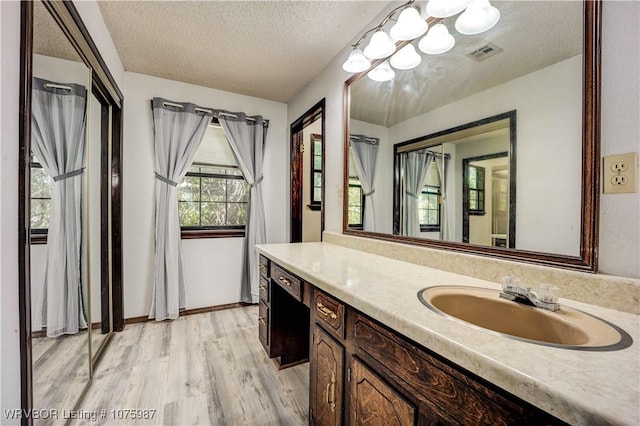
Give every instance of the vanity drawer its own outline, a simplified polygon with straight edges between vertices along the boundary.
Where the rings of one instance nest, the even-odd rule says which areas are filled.
[[[269,344],[269,309],[266,304],[261,301],[259,304],[259,316],[258,320],[259,324],[259,339],[262,344],[266,349]]]
[[[270,278],[269,277],[269,259],[265,257],[261,254],[259,257],[259,265],[258,265],[260,273],[260,276],[266,279]]]
[[[272,263],[271,266],[271,276],[272,280],[283,288],[295,298],[299,301],[302,301],[302,280],[294,275],[286,271],[277,265]]]
[[[269,285],[268,280],[262,277],[260,278],[259,291],[259,296],[260,300],[267,304],[269,303]]]
[[[317,289],[314,290],[313,301],[311,307],[314,311],[313,315],[317,322],[321,324],[323,328],[332,333],[340,339],[344,339],[345,335],[345,322],[344,317],[345,307],[343,303],[325,293],[324,293]]]

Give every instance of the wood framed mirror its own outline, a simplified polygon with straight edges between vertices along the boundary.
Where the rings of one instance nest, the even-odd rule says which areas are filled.
[[[412,70],[395,70],[395,79],[385,82],[371,81],[366,71],[353,76],[345,82],[344,98],[345,114],[343,229],[344,234],[588,272],[597,272],[599,196],[600,126],[600,71],[601,1],[570,2],[497,1],[491,3],[501,11],[500,23],[487,32],[473,36],[458,34],[453,29],[456,16],[442,20],[456,40],[455,48],[441,55],[422,55],[422,63]],[[469,181],[462,171],[475,157],[479,162],[483,154],[460,154],[453,157],[447,173],[452,173],[448,190],[455,193],[441,194],[439,207],[430,206],[433,211],[447,209],[453,230],[447,238],[403,233],[398,218],[402,213],[394,183],[400,181],[403,169],[394,163],[394,147],[441,136],[449,131],[512,111],[518,117],[512,140],[517,139],[517,156],[513,150],[511,184],[504,190],[513,204],[514,228],[508,233],[495,231],[487,243],[469,235]],[[371,196],[356,200],[364,187],[353,165],[352,136],[364,136],[379,143]],[[374,227],[357,222],[366,219],[367,207],[374,210]],[[485,177],[484,189],[503,181],[489,181],[491,173],[481,172]],[[493,164],[497,177],[505,166]],[[372,62],[372,69],[388,58],[384,58]],[[445,194],[450,202],[448,207],[441,204]],[[419,44],[417,40],[397,44]],[[440,211],[437,215],[444,218],[448,213]]]

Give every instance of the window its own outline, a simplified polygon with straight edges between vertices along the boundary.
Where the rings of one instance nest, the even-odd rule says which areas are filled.
[[[439,232],[440,228],[440,187],[425,185],[418,199],[418,209],[420,228],[421,232]]]
[[[51,210],[51,195],[53,179],[47,175],[42,166],[34,156],[32,156],[31,163],[31,186],[30,190],[31,216],[30,224],[31,228],[31,240],[35,243],[39,242],[46,243],[46,237],[49,225],[49,221]]]
[[[360,181],[356,178],[350,177],[349,181],[348,198],[348,221],[347,223],[349,228],[359,229],[363,229],[364,196]]]
[[[469,165],[466,178],[467,178],[469,215],[485,215],[485,168],[476,166]]]
[[[319,209],[322,201],[322,136],[318,134],[311,134],[311,187],[310,208],[314,209]]]
[[[178,209],[183,238],[190,238],[224,236],[244,236],[250,189],[237,165],[231,149],[222,129],[215,125],[210,125],[195,157],[194,164],[189,170],[184,179],[178,186]]]

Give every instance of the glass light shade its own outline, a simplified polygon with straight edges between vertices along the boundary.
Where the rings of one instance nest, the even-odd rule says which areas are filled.
[[[425,53],[435,55],[444,53],[452,49],[455,44],[455,39],[448,31],[444,24],[438,23],[432,27],[424,37],[420,41],[418,46],[421,51]]]
[[[401,70],[406,70],[414,68],[420,64],[422,59],[420,55],[416,51],[412,44],[408,44],[401,49],[392,56],[390,60],[390,64],[395,68]]]
[[[500,16],[499,10],[491,5],[488,0],[473,0],[464,12],[457,19],[455,25],[456,30],[462,34],[469,35],[479,34],[488,30],[495,26],[499,20]]]
[[[361,49],[355,47],[350,53],[348,58],[342,66],[344,70],[350,73],[358,73],[366,70],[371,67],[371,62],[366,58]]]
[[[464,10],[469,4],[471,0],[430,0],[427,4],[426,11],[429,16],[436,18],[444,18],[452,16],[457,14]]]
[[[391,80],[395,77],[395,73],[389,64],[389,61],[385,61],[379,65],[372,70],[367,73],[369,78],[375,81],[382,82]]]
[[[384,31],[380,30],[373,34],[369,43],[364,50],[364,55],[369,59],[377,59],[384,58],[389,56],[395,52],[395,45],[389,38],[387,34]]]
[[[416,8],[412,7],[406,7],[400,14],[396,23],[390,30],[390,36],[396,40],[412,40],[424,34],[428,28],[427,22],[420,17],[420,14]]]

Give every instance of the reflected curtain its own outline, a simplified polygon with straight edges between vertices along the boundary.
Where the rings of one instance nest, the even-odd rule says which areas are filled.
[[[375,225],[373,195],[375,191],[374,181],[375,175],[376,163],[379,146],[379,139],[365,136],[366,135],[350,135],[350,144],[357,175],[360,181],[365,198],[363,224],[364,231],[375,231]]]
[[[58,336],[64,334],[74,334],[87,326],[83,294],[82,267],[82,175],[85,164],[85,129],[87,92],[83,85],[60,83],[34,78],[32,88],[32,151],[48,175],[53,178],[51,197],[51,209],[47,239],[47,249],[43,295],[41,302],[42,323],[47,329],[47,336]]]
[[[154,129],[155,163],[155,249],[154,284],[149,318],[159,321],[178,318],[180,310],[184,309],[186,305],[185,282],[181,242],[181,234],[178,209],[177,184],[183,179],[192,163],[198,148],[205,134],[207,126],[213,115],[191,103],[178,103],[155,97],[152,102]]]
[[[231,113],[224,111],[218,111],[218,117],[244,178],[251,187],[249,204],[247,209],[241,289],[241,301],[248,303],[258,303],[259,274],[258,267],[259,256],[254,245],[266,243],[266,230],[264,205],[262,189],[263,173],[264,146],[267,132],[265,120],[260,116],[247,117],[244,113]]]
[[[421,150],[417,151],[412,151],[405,154],[404,181],[404,188],[403,223],[402,235],[418,237],[420,233],[419,206],[419,197],[422,191],[427,173],[432,163],[432,156],[427,150]]]
[[[448,159],[446,156],[436,157],[436,163],[441,180],[441,199],[442,205],[441,212],[441,240],[448,241],[454,241],[451,227],[451,223],[455,222],[454,216],[455,212],[449,208],[448,195],[447,175],[446,175]]]

